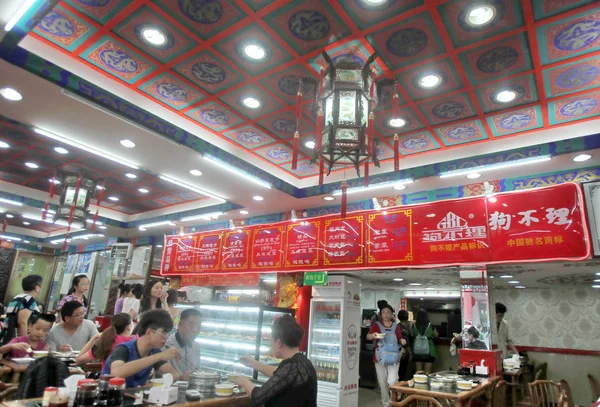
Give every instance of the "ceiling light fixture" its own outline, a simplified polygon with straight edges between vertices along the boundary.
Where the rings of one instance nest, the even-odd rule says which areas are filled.
[[[31,223],[26,221],[24,221],[23,224],[24,225],[29,226],[27,225],[31,225]]]
[[[476,179],[481,177],[481,174],[479,173],[473,172],[475,173],[471,173],[467,175],[467,178],[470,179]]]
[[[518,284],[521,282],[514,280],[512,280],[507,283],[509,284]]]
[[[580,154],[573,158],[574,163],[575,162],[583,162],[588,160],[592,158],[592,155],[588,154]]]
[[[9,148],[10,146],[9,144],[3,141],[0,141],[0,148],[5,149]]]
[[[419,283],[411,283],[408,285],[413,286],[420,286],[423,284]]]
[[[260,60],[266,57],[266,52],[264,48],[256,44],[250,44],[244,47],[244,53],[250,58],[256,60]]]
[[[502,278],[506,278],[504,279],[509,278],[513,278],[513,276],[511,275],[503,275],[499,277]]]
[[[323,200],[327,201],[331,201],[335,199],[335,197],[331,196],[327,196],[323,197]]]
[[[0,202],[16,206],[23,206],[23,203],[18,201],[12,200],[10,199],[0,198]]]
[[[493,20],[496,14],[496,11],[494,7],[490,5],[484,5],[473,8],[468,14],[467,19],[467,23],[472,26],[479,27],[489,23]]]
[[[156,46],[161,46],[167,43],[167,37],[165,33],[161,30],[155,27],[153,28],[144,28],[141,32],[143,39],[150,44]]]
[[[13,101],[19,101],[23,99],[22,95],[19,92],[12,88],[7,87],[5,88],[0,89],[0,95],[6,99],[6,100]]]
[[[6,235],[0,235],[0,239],[2,239],[14,241],[21,241],[21,239],[19,238]]]
[[[6,214],[5,217],[10,219],[14,218],[14,215],[10,214]]]
[[[215,157],[205,154],[203,157],[203,159],[219,167],[237,175],[250,181],[263,187],[268,189],[272,189],[272,185],[269,183],[243,170],[234,167],[222,161]]]
[[[30,242],[29,240],[24,240],[23,242],[27,244],[31,243]]]
[[[99,229],[105,230],[108,228],[105,226],[98,226]]]
[[[596,288],[596,289],[600,288],[600,285],[592,285],[592,288]]]
[[[455,170],[441,173],[439,175],[440,178],[447,178],[459,176],[467,175],[474,172],[478,172],[491,171],[519,166],[535,164],[551,160],[553,156],[547,155],[542,155],[544,156],[533,157],[522,159],[514,160],[502,163],[473,167],[466,169]]]
[[[201,176],[202,174],[201,170],[193,169],[189,171],[190,174],[194,176]]]
[[[240,210],[239,213],[243,215],[247,215],[250,213],[246,210]]]
[[[256,201],[262,201],[265,199],[261,196],[257,195],[252,197],[254,198],[253,199]]]
[[[42,129],[36,128],[34,130],[36,133],[74,147],[109,160],[115,162],[133,169],[138,169],[140,168],[136,165],[121,159],[104,153],[71,140]]]
[[[524,289],[527,287],[520,285],[519,286],[515,286],[514,288],[519,289]]]
[[[86,223],[94,223],[93,219],[86,219]],[[100,221],[96,221],[95,223],[96,225],[100,225],[103,223]]]
[[[512,90],[502,90],[496,94],[494,98],[497,102],[504,103],[508,103],[514,101],[517,97],[518,96],[517,92],[516,92]]]
[[[406,185],[402,184],[398,184],[393,187],[395,191],[396,190],[402,190],[406,189]]]
[[[109,198],[108,196],[108,199],[114,202],[120,201],[119,200],[119,198],[114,196],[110,196]]]
[[[363,0],[364,2],[365,3],[371,5],[380,5],[387,2],[389,0]]]
[[[35,0],[25,0],[20,7],[16,12],[8,21],[4,27],[4,30],[7,32],[11,30],[27,12],[31,6],[35,3]]]
[[[208,220],[215,219],[219,219],[217,218],[225,213],[221,211],[215,211],[217,212],[212,212],[208,213],[195,215],[184,217],[180,219],[183,223],[184,222],[200,219]]]
[[[393,281],[404,281],[404,279],[402,278],[394,278]]]
[[[256,109],[260,107],[261,104],[259,100],[255,98],[251,97],[248,97],[243,100],[243,104],[247,107],[252,109]]]
[[[172,222],[173,221],[168,220],[164,221],[152,222],[147,224],[143,224],[139,225],[140,230],[154,227],[167,225],[172,226],[176,225]]]
[[[419,79],[418,83],[420,87],[427,89],[431,89],[436,87],[440,85],[442,81],[442,77],[436,74],[426,74]]]
[[[389,124],[391,127],[398,128],[405,126],[406,122],[404,119],[400,118],[394,118],[389,120]]]
[[[223,203],[227,201],[222,197],[199,188],[194,187],[170,177],[162,175],[159,175],[159,178],[165,181],[169,182],[173,184],[197,193],[203,195],[207,196],[222,202]]]
[[[144,194],[149,193],[149,190],[144,188],[139,188],[138,190],[139,192]]]
[[[124,175],[128,178],[132,179],[136,179],[137,177],[138,176],[132,173],[127,173]]]
[[[69,151],[64,148],[60,147],[56,147],[55,146],[54,151],[60,154],[64,155],[69,153]]]
[[[399,189],[395,187],[403,186],[414,182],[414,179],[406,179],[398,181],[382,183],[378,184],[374,184],[367,187],[361,186],[362,187],[347,188],[347,194],[362,192],[385,188],[394,187],[394,189]],[[337,190],[333,192],[333,196],[338,196],[342,195],[342,190]]]
[[[38,169],[39,167],[39,165],[35,163],[31,162],[25,162],[25,166],[27,166],[29,168],[34,169]]]
[[[316,145],[315,141],[310,140],[305,143],[305,146],[310,149],[314,149],[316,146]]]
[[[128,139],[122,139],[124,140],[120,140],[120,144],[125,147],[128,148],[133,148],[137,145],[134,142]]]

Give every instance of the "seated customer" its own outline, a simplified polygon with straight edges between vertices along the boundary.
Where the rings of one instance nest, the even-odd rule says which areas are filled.
[[[0,347],[0,354],[5,354],[10,353],[11,358],[21,358],[31,356],[32,351],[43,351],[48,349],[45,339],[47,336],[55,321],[55,316],[48,314],[37,314],[30,317],[28,324],[28,332],[27,336],[20,336],[13,339],[6,345]]]
[[[103,369],[107,359],[115,348],[119,344],[131,341],[137,338],[131,336],[132,324],[131,315],[124,313],[113,315],[111,322],[111,327],[107,329],[101,334],[97,335],[93,338],[82,348],[80,353],[75,360],[76,364],[81,365],[98,360],[102,362]]]
[[[256,387],[247,377],[238,377],[235,382],[245,389],[255,404],[267,407],[285,406],[317,407],[317,377],[316,372],[311,362],[304,355],[299,352],[299,346],[304,334],[304,330],[291,315],[284,315],[274,321],[271,331],[271,350],[275,357],[284,359],[277,368],[263,364],[249,357],[241,358],[243,363],[270,378],[262,387]]]
[[[86,311],[85,307],[78,301],[69,301],[64,304],[60,312],[62,318],[62,322],[54,326],[50,331],[47,342],[51,351],[60,351],[64,352],[75,351],[80,351],[94,336],[98,334],[98,330],[92,321],[84,319]]]
[[[164,349],[174,348],[179,350],[183,357],[183,360],[172,360],[170,363],[182,377],[190,371],[199,369],[200,365],[200,344],[195,341],[200,332],[201,324],[201,313],[196,309],[189,308],[181,312],[177,332],[171,335]]]
[[[487,345],[482,341],[478,339],[480,335],[479,331],[472,325],[467,331],[468,338],[468,342],[465,349],[484,350],[488,350]],[[451,342],[457,345],[462,344],[462,337],[459,335],[455,335]]]
[[[171,317],[167,311],[160,309],[155,309],[142,313],[138,324],[140,339],[118,345],[107,360],[101,374],[106,374],[126,379],[127,388],[144,386],[147,382],[153,369],[162,373],[170,373],[174,376],[174,380],[179,380],[180,376],[168,361],[182,358],[181,353],[175,348],[170,348],[162,352],[160,350],[166,343],[173,324]]]

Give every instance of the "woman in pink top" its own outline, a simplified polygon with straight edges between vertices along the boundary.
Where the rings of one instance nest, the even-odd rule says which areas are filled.
[[[131,316],[125,312],[112,316],[111,327],[105,330],[102,334],[98,334],[87,343],[82,349],[75,361],[77,365],[81,365],[95,361],[101,361],[103,370],[107,358],[109,357],[115,347],[120,344],[136,339],[136,336],[130,336],[132,328],[132,323]]]

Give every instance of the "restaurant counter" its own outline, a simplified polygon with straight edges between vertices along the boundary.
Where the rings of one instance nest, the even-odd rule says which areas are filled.
[[[170,404],[169,407],[247,407],[254,406],[249,396],[245,394],[241,394],[228,397],[218,397],[197,401]],[[19,400],[0,403],[4,406],[11,407],[40,407],[42,399],[37,399]],[[136,405],[144,407],[153,406],[155,405],[146,402]],[[133,405],[133,399],[129,399],[130,402],[125,402],[123,406],[128,407]]]

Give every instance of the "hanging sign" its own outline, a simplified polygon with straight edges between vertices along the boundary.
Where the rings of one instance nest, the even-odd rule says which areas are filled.
[[[306,272],[305,274],[304,272],[304,277],[303,282],[305,286],[312,286],[327,285],[328,277],[327,273],[325,272]]]
[[[162,275],[187,275],[211,273],[309,272],[313,271],[378,269],[385,268],[441,266],[526,261],[580,260],[589,257],[590,249],[588,232],[582,208],[582,194],[578,184],[566,183],[551,187],[423,204],[349,213],[345,219],[330,215],[307,220],[246,227],[236,230],[201,232],[185,236],[166,236],[161,268]]]

